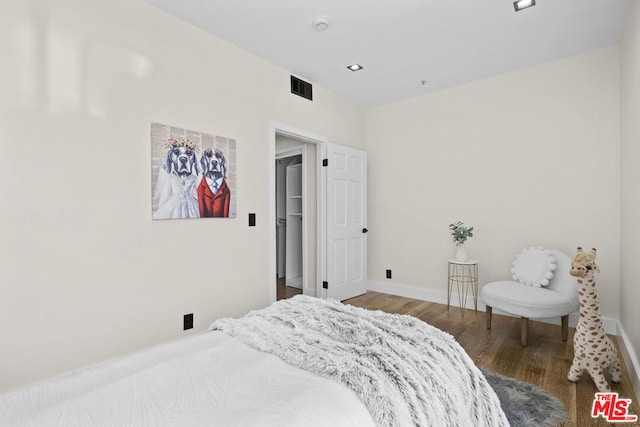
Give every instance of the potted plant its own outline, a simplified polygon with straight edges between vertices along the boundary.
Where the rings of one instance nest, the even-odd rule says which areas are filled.
[[[459,221],[458,222],[450,224],[449,227],[454,242],[457,247],[456,259],[460,261],[467,261],[467,256],[466,252],[464,248],[464,244],[466,240],[473,236],[473,226],[469,227],[465,226],[463,222]]]

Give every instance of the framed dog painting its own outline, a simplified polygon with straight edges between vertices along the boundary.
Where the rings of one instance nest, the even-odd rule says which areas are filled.
[[[155,123],[151,123],[152,165],[152,219],[179,219],[221,217],[233,219],[236,215],[236,143],[234,139],[208,134],[202,132]]]

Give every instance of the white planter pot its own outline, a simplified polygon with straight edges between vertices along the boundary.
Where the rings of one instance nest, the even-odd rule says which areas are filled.
[[[457,246],[456,259],[456,260],[461,261],[466,261],[468,258],[468,256],[464,247],[464,245],[459,245],[461,246]]]

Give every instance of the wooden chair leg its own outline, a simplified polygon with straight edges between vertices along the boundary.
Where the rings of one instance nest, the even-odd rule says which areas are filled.
[[[521,345],[526,347],[528,343],[529,322],[529,319],[525,317],[521,317]]]
[[[565,342],[567,341],[568,337],[568,322],[569,316],[567,315],[563,316],[562,316],[561,320],[562,326],[562,341]]]
[[[486,325],[487,329],[491,329],[492,311],[492,307],[488,306],[486,306],[486,316],[485,314],[486,320]]]

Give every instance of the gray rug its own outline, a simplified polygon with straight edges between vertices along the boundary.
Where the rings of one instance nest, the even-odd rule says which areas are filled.
[[[512,427],[541,427],[554,426],[568,419],[565,407],[560,400],[550,393],[531,384],[500,375],[485,368],[480,367],[487,380],[497,394],[503,409]]]

